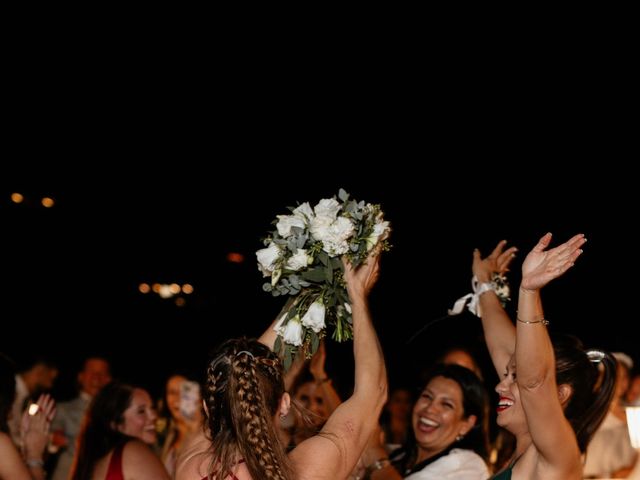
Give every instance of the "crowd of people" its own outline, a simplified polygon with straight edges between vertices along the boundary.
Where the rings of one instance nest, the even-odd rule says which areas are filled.
[[[476,300],[489,356],[501,381],[494,387],[498,400],[493,413],[486,378],[473,354],[462,345],[446,350],[412,385],[389,387],[384,358],[367,301],[380,273],[380,255],[375,249],[365,263],[357,268],[343,260],[344,280],[349,296],[353,325],[353,391],[342,399],[325,369],[327,355],[323,341],[309,361],[302,354],[288,371],[275,351],[277,319],[257,338],[244,337],[226,340],[213,351],[199,380],[183,372],[168,376],[162,402],[155,402],[147,389],[113,379],[109,361],[96,355],[86,359],[77,375],[78,397],[57,405],[48,394],[59,371],[48,359],[38,359],[19,367],[5,355],[0,355],[0,479],[76,480],[165,479],[187,480],[328,479],[455,479],[462,480],[628,478],[638,471],[638,455],[629,442],[624,406],[639,402],[640,381],[629,355],[586,348],[576,337],[550,334],[541,299],[541,289],[566,273],[579,258],[586,240],[582,234],[551,248],[551,234],[545,234],[523,260],[516,319],[510,319],[492,284],[493,275],[507,273],[517,251],[503,241],[485,258],[475,250],[471,270],[479,286]]]

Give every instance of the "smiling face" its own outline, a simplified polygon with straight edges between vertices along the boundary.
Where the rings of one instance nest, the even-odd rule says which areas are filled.
[[[499,395],[499,400],[497,410],[497,424],[505,428],[511,433],[516,434],[524,430],[528,430],[526,423],[526,418],[520,400],[519,388],[516,379],[516,373],[515,354],[510,359],[503,375],[503,380],[497,385],[495,390]]]
[[[86,360],[83,370],[78,375],[78,381],[81,387],[81,389],[92,397],[96,395],[105,385],[111,381],[111,378],[109,365],[105,360],[98,358],[91,358]]]
[[[463,405],[463,394],[460,385],[454,380],[440,376],[436,376],[429,381],[413,408],[412,424],[419,451],[417,462],[423,461],[442,451],[455,442],[459,435],[464,436],[475,424],[477,418],[473,415],[465,417]]]
[[[306,409],[315,414],[310,416],[310,420],[312,423],[311,428],[321,427],[328,417],[328,411],[320,387],[313,382],[306,382],[297,389],[294,396],[297,401]],[[306,425],[299,425],[302,427],[310,427]]]
[[[155,423],[157,416],[150,397],[148,393],[144,390],[135,388],[132,394],[130,403],[123,415],[123,422],[116,427],[122,433],[139,439],[148,444],[152,444],[156,442],[156,436]]]

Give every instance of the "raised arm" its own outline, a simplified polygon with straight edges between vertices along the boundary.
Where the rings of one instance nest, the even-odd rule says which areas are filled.
[[[371,321],[367,299],[368,294],[378,277],[379,265],[379,257],[368,257],[367,263],[355,270],[345,262],[345,279],[351,303],[354,335],[355,381],[353,395],[338,407],[328,419],[320,434],[304,441],[289,454],[300,479],[328,479],[347,478],[353,469],[377,424],[378,417],[386,400],[387,390],[386,370],[381,348]]]
[[[516,344],[516,362],[517,380],[522,404],[526,415],[528,428],[534,445],[549,478],[572,478],[576,471],[580,471],[580,454],[575,435],[571,426],[565,417],[561,403],[571,393],[566,385],[559,388],[556,383],[554,350],[546,327],[540,294],[540,289],[552,280],[562,275],[571,267],[582,252],[580,248],[586,240],[582,234],[576,235],[564,244],[547,251],[552,235],[547,232],[523,261],[522,272],[522,281],[519,293]]]
[[[500,378],[515,350],[516,330],[494,291],[490,290],[480,296],[479,302],[485,340],[494,366]],[[474,249],[472,270],[479,283],[490,282],[493,273],[505,273],[517,250],[514,246],[504,250],[507,240],[501,240],[491,254],[482,260],[479,249]]]

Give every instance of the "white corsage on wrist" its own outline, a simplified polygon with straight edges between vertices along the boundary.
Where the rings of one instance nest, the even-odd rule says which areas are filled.
[[[455,302],[453,308],[448,310],[448,314],[451,316],[460,314],[466,305],[470,312],[479,317],[482,315],[479,300],[481,295],[489,291],[494,291],[498,297],[502,305],[505,306],[506,302],[510,300],[510,290],[506,277],[498,273],[493,273],[492,278],[490,282],[479,282],[476,276],[472,276],[472,288],[473,292],[463,296]]]

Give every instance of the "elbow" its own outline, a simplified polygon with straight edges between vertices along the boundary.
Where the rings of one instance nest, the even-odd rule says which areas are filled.
[[[525,375],[518,375],[518,384],[519,388],[525,390],[530,391],[534,391],[538,389],[543,385],[545,385],[552,377],[547,371],[542,371],[531,374]]]

